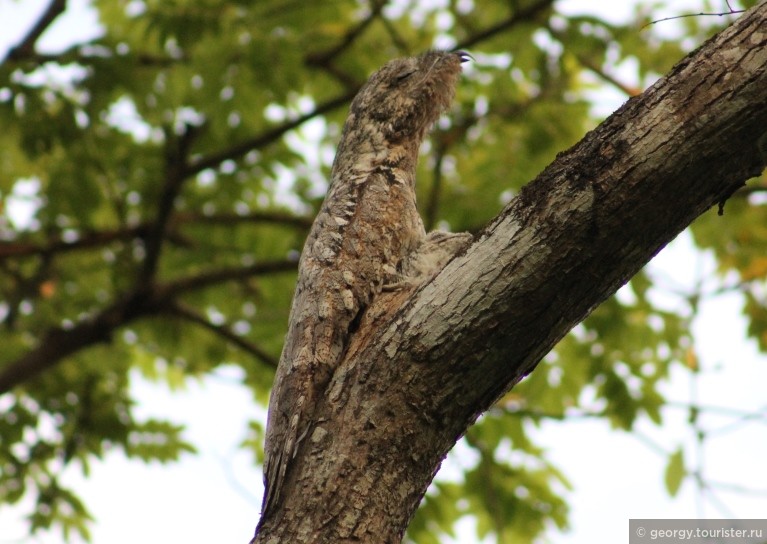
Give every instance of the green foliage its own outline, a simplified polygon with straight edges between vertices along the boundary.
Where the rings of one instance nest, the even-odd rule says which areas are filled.
[[[567,16],[546,0],[431,3],[408,1],[387,5],[344,0],[306,5],[300,2],[99,0],[94,3],[102,28],[99,37],[72,47],[49,56],[34,48],[8,56],[0,66],[0,346],[0,380],[10,376],[12,389],[0,397],[0,502],[13,505],[28,495],[37,499],[30,530],[52,527],[87,538],[91,516],[75,492],[57,484],[62,468],[75,463],[87,474],[90,462],[116,449],[142,461],[171,462],[194,449],[174,422],[135,417],[130,382],[136,375],[180,389],[189,378],[207,376],[221,364],[239,365],[258,402],[266,404],[286,325],[297,259],[310,221],[324,193],[334,148],[350,97],[368,74],[392,57],[447,44],[468,48],[477,60],[467,67],[451,117],[439,123],[420,164],[418,191],[427,224],[477,230],[562,150],[574,144],[594,123],[587,98],[596,81],[609,81],[622,92],[632,92],[672,66],[690,44],[656,35],[644,10],[621,26],[596,16]],[[560,495],[570,484],[529,437],[529,429],[545,419],[566,419],[573,409],[604,419],[618,429],[631,430],[640,416],[659,424],[665,400],[657,390],[673,364],[688,363],[692,349],[688,318],[658,308],[652,301],[653,279],[640,273],[620,296],[605,303],[471,430],[460,447],[478,460],[454,481],[438,481],[428,493],[408,532],[410,540],[428,544],[452,533],[459,517],[474,516],[480,538],[492,534],[498,542],[531,542],[550,526],[567,527],[567,505]],[[716,255],[722,274],[745,286],[750,332],[767,351],[767,322],[763,292],[767,274],[767,209],[760,200],[735,197],[726,205],[727,222],[708,214],[692,228],[696,242]],[[694,46],[726,22],[721,20],[685,18],[685,32]],[[682,449],[670,456],[665,485],[673,496],[685,474]],[[254,421],[243,444],[262,462],[263,428]],[[14,381],[29,354],[40,354],[44,371]],[[636,62],[638,81],[621,83],[613,68],[627,61]],[[88,338],[78,327],[97,322],[101,332]],[[32,213],[19,219],[17,213],[26,203]]]
[[[758,342],[760,350],[767,351],[767,306],[764,295],[764,287],[767,280],[767,222],[767,209],[761,197],[767,178],[767,174],[763,174],[762,178],[754,180],[749,186],[750,191],[743,195],[738,195],[727,202],[723,210],[727,221],[721,221],[721,217],[703,217],[693,226],[692,231],[696,241],[702,248],[710,249],[715,254],[721,275],[727,279],[727,283],[740,289],[745,296],[746,304],[743,310],[749,321],[748,334]]]

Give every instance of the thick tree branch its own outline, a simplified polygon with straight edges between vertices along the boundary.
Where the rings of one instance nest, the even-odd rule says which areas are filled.
[[[156,312],[159,300],[154,293],[144,291],[140,293],[130,293],[91,318],[85,319],[72,327],[57,327],[52,329],[42,338],[37,346],[19,358],[4,365],[0,374],[0,394],[1,394],[51,368],[67,357],[87,347],[109,341],[116,328],[129,323],[138,317],[148,315]]]
[[[532,182],[481,232],[465,253],[455,258],[434,279],[413,292],[383,293],[367,310],[313,418],[317,423],[300,446],[282,487],[281,502],[258,533],[256,543],[279,541],[397,543],[446,453],[474,420],[527,374],[568,331],[621,286],[695,218],[730,195],[764,168],[767,157],[760,145],[767,137],[767,2],[763,1],[731,26],[679,63],[670,73],[638,97],[634,97],[574,147],[564,153]]]
[[[172,311],[177,297],[183,294],[233,280],[243,280],[255,276],[295,270],[297,262],[289,261],[277,261],[257,264],[247,267],[216,270],[156,285],[144,285],[119,297],[115,303],[70,327],[56,327],[51,329],[34,348],[19,358],[4,364],[0,372],[0,390],[1,394],[51,368],[67,357],[81,350],[99,343],[109,342],[115,330],[138,319],[166,311]]]
[[[176,200],[184,182],[188,176],[186,171],[187,159],[192,142],[198,133],[199,128],[191,125],[185,125],[183,133],[175,138],[170,128],[166,129],[166,151],[163,187],[158,202],[155,218],[144,238],[146,254],[143,265],[137,279],[137,286],[145,285],[152,282],[158,266],[161,251],[167,236],[168,226],[172,219]]]

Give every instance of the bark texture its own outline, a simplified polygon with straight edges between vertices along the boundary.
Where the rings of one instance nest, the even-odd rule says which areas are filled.
[[[759,174],[767,162],[767,2],[762,2],[677,65],[670,74],[624,106],[541,173],[473,241],[434,278],[416,289],[379,294],[365,313],[316,410],[318,422],[298,451],[271,518],[262,526],[255,543],[285,543],[397,543],[446,453],[474,420],[535,367],[542,357],[572,328],[615,291],[701,213],[723,202],[749,178]]]

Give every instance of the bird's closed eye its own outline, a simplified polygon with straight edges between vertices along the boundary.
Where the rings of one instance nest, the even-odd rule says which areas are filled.
[[[398,83],[399,83],[407,79],[417,71],[416,69],[406,69],[404,70],[403,70],[394,77],[394,80]]]

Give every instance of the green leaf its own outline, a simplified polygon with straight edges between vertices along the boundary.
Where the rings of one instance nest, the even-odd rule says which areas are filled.
[[[669,458],[665,473],[665,486],[670,496],[676,496],[680,488],[686,473],[682,448],[681,447],[668,457]]]

